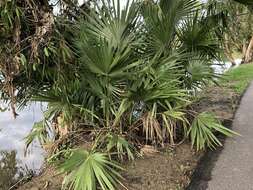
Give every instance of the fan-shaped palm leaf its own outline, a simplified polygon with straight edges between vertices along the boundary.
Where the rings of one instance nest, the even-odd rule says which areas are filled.
[[[121,176],[117,171],[123,169],[118,165],[107,158],[106,154],[95,152],[90,152],[83,150],[74,150],[70,158],[68,159],[62,164],[59,167],[62,173],[68,173],[63,183],[63,189],[86,190],[97,190],[97,182],[102,190],[115,190],[117,185],[122,183],[120,183]]]
[[[196,116],[189,131],[189,132],[192,142],[193,147],[195,145],[198,151],[207,147],[214,149],[217,146],[222,146],[222,145],[220,141],[217,136],[216,138],[215,132],[218,132],[226,136],[232,137],[234,135],[239,135],[239,134],[221,125],[220,123],[215,117],[212,113],[204,112]]]

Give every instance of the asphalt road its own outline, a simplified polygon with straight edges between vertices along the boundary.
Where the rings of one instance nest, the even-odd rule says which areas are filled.
[[[225,142],[224,148],[215,165],[212,171],[211,179],[208,183],[208,187],[207,190],[253,190],[253,82],[248,89],[243,97],[240,105],[235,116],[233,124],[233,129],[237,132],[242,135],[231,138],[227,138]]]

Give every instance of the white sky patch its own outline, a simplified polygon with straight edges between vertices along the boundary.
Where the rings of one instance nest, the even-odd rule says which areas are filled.
[[[17,159],[21,161],[19,164],[21,166],[27,165],[28,168],[38,170],[43,163],[44,157],[44,152],[39,146],[39,144],[32,144],[34,145],[31,152],[25,158],[24,154],[25,142],[24,138],[29,134],[32,127],[35,122],[39,121],[43,118],[42,113],[46,108],[46,107],[39,103],[35,104],[34,103],[23,110],[18,112],[20,115],[15,119],[13,119],[12,111],[8,110],[4,112],[0,112],[0,151],[10,151],[15,150],[17,153]],[[0,102],[0,107],[4,108],[7,106]]]
[[[120,6],[122,10],[126,5],[128,0],[120,0]],[[59,6],[54,6],[54,11],[53,11],[56,16],[58,14],[60,10]],[[83,5],[85,1],[86,0],[78,0],[78,4],[81,5]],[[52,0],[50,1],[52,5],[53,4],[54,4],[58,1],[56,0]],[[114,0],[114,1],[117,7],[117,0]],[[129,1],[131,2],[132,0]]]
[[[120,0],[120,5],[122,10],[126,5],[128,0]],[[60,7],[56,6],[54,8],[54,14],[56,14],[56,16],[59,12],[59,8]],[[78,4],[81,5],[87,0],[78,0]],[[51,0],[51,3],[54,4],[58,1],[56,0]],[[209,0],[200,0],[201,2],[205,3]],[[117,6],[117,0],[114,0],[114,1]],[[132,0],[129,1],[131,2]]]

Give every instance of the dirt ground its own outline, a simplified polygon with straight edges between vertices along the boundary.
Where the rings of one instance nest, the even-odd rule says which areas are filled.
[[[129,190],[178,190],[182,189],[187,186],[190,182],[190,177],[194,168],[196,167],[198,161],[201,154],[192,150],[189,142],[186,142],[181,145],[174,148],[167,148],[160,152],[154,153],[151,154],[142,158],[137,159],[129,164],[125,166],[127,172],[123,175],[125,179],[124,184]],[[63,176],[57,174],[57,173],[54,168],[47,168],[40,176],[34,178],[29,182],[18,188],[20,190],[60,190]],[[118,188],[123,190],[125,188]]]
[[[137,160],[129,165],[127,168],[127,173],[126,177],[125,177],[127,181],[126,185],[129,190],[180,190],[185,188],[190,182],[190,177],[193,170],[196,166],[201,154],[199,153],[195,153],[191,148],[191,144],[186,142],[181,145],[176,147],[177,148],[166,149],[166,151],[162,153],[158,153],[154,154],[149,157],[145,157],[142,159]]]
[[[211,87],[201,93],[200,98],[200,99],[196,101],[193,105],[193,109],[199,112],[207,111],[214,112],[217,117],[223,122],[228,120],[232,120],[240,100],[240,95],[235,93],[232,89],[217,87]]]
[[[192,175],[204,153],[196,153],[191,147],[190,143],[186,141],[180,145],[173,148],[167,148],[164,150],[134,161],[126,166],[126,171],[124,175],[125,179],[124,183],[129,190],[181,190],[186,188],[190,184]],[[231,90],[218,87],[212,87],[203,92],[200,99],[193,104],[193,109],[197,111],[212,111],[224,122],[232,120],[237,106],[240,99],[240,97]],[[18,188],[18,190],[60,190],[63,176],[59,176],[53,168],[48,168],[39,176],[34,178],[29,182]]]

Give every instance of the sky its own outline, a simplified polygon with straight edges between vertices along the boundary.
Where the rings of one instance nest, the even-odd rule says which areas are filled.
[[[4,112],[0,112],[0,151],[8,151],[17,150],[17,159],[23,161],[19,163],[21,167],[22,166],[27,165],[31,169],[39,170],[43,162],[43,158],[44,152],[38,145],[34,144],[34,146],[26,157],[24,155],[25,141],[24,139],[30,132],[34,123],[39,121],[43,118],[42,113],[43,113],[41,104],[37,103],[38,104],[32,104],[25,109],[19,112],[19,115],[15,120],[10,110]],[[0,106],[2,108],[7,107],[1,103]]]
[[[121,8],[124,8],[126,6],[127,0],[120,0],[121,6]],[[54,7],[54,14],[57,14],[59,12],[59,8],[58,7]],[[86,0],[78,0],[79,5],[82,5],[85,1]],[[56,4],[54,3],[58,1],[56,0],[51,0],[52,4]],[[199,0],[202,2],[207,2],[207,0]],[[117,0],[113,0],[116,2],[117,2]]]

